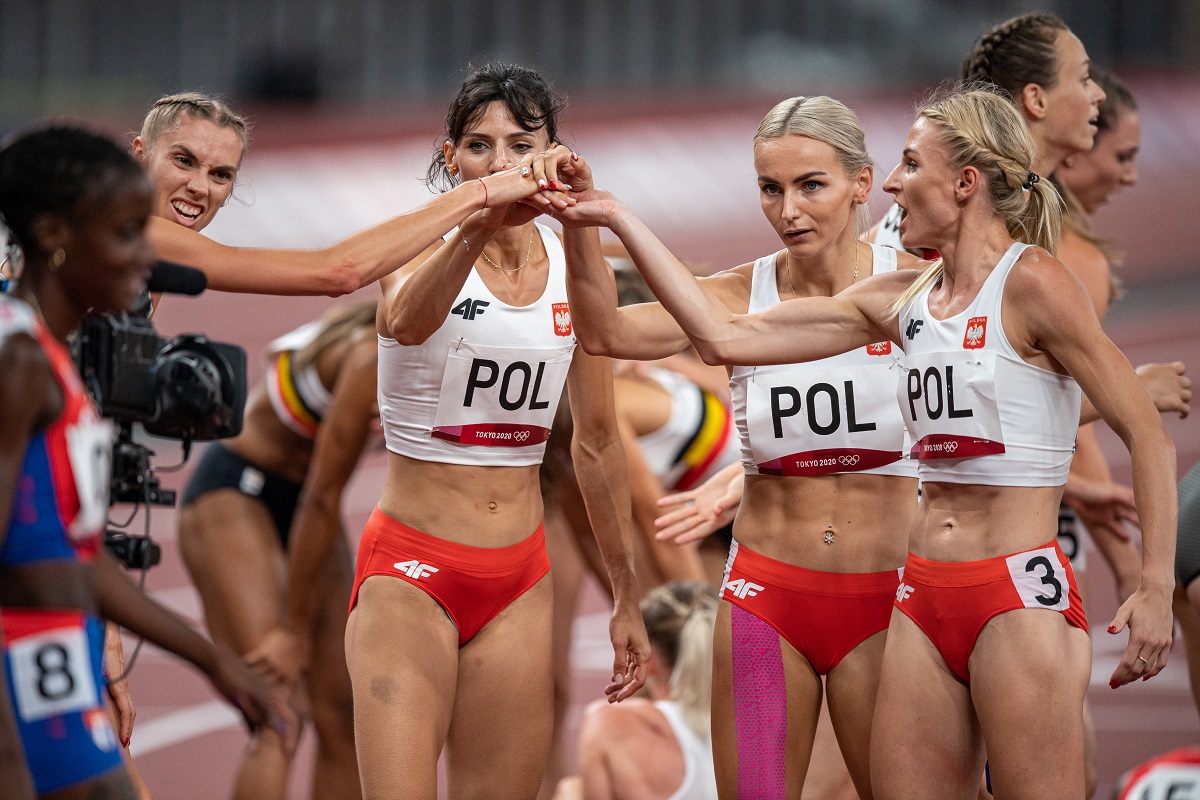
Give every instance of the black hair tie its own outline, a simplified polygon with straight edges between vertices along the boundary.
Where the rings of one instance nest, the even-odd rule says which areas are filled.
[[[1033,186],[1040,180],[1040,176],[1035,172],[1029,170],[1025,181],[1022,185],[1023,190],[1032,190]]]

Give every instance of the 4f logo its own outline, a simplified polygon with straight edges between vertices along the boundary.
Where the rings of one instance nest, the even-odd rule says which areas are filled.
[[[418,580],[430,574],[437,573],[439,569],[430,565],[422,563],[418,560],[412,560],[393,564],[394,568],[411,578]]]
[[[925,322],[919,319],[911,319],[906,329],[905,334],[908,340],[913,340]]]
[[[896,593],[896,602],[902,602],[914,593],[915,587],[913,587],[901,582],[898,586]]]
[[[984,347],[986,340],[986,334],[987,316],[969,318],[964,336],[963,347],[966,349],[980,349]]]
[[[462,316],[466,320],[472,320],[483,314],[490,302],[485,300],[473,300],[467,297],[450,311],[453,314]]]
[[[724,589],[729,591],[737,598],[742,599],[755,596],[766,587],[741,579],[726,582]]]
[[[571,317],[568,303],[553,303],[552,308],[554,331],[557,336],[566,337],[571,335],[572,331]]]

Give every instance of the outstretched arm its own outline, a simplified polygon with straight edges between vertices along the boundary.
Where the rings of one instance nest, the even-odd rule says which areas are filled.
[[[268,724],[277,730],[289,751],[294,748],[299,732],[294,715],[280,696],[271,697],[267,688],[231,650],[206,639],[169,611],[144,595],[124,573],[121,565],[102,547],[92,562],[96,580],[96,596],[101,615],[168,651],[190,662],[204,673],[219,693],[240,711],[251,731]]]
[[[469,215],[485,208],[506,205],[538,192],[531,172],[522,176],[520,166],[507,171],[465,183],[428,201],[418,208],[354,234],[330,246],[314,250],[289,250],[228,247],[165,219],[152,217],[146,230],[159,257],[198,268],[206,273],[211,290],[282,295],[341,295],[356,290],[401,267]]]
[[[568,394],[574,421],[574,431],[571,450],[579,485],[613,591],[614,609],[609,631],[615,653],[613,681],[605,690],[611,702],[622,700],[632,695],[644,682],[650,647],[639,607],[637,584],[634,573],[628,468],[616,425],[611,362],[576,350],[568,378]]]
[[[752,365],[786,363],[819,359],[885,339],[899,341],[896,320],[885,318],[888,305],[917,274],[910,269],[865,279],[834,298],[807,298],[787,301],[755,314],[734,314],[719,292],[706,290],[694,277],[629,209],[606,192],[594,192],[579,196],[579,204],[557,215],[566,220],[584,220],[609,227],[622,241],[635,264],[665,308],[672,314],[705,363]]]

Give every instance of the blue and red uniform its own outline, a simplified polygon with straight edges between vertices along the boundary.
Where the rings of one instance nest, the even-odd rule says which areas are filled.
[[[15,712],[24,751],[38,793],[43,794],[91,779],[121,766],[119,747],[104,705],[102,672],[103,624],[96,616],[77,609],[5,607],[2,612],[4,661],[10,701]],[[89,562],[96,555],[106,518],[112,442],[112,426],[98,416],[65,347],[52,336],[27,304],[10,297],[0,297],[0,348],[12,334],[28,334],[41,345],[63,395],[62,413],[44,430],[29,439],[0,553],[0,567],[10,568],[55,561]]]

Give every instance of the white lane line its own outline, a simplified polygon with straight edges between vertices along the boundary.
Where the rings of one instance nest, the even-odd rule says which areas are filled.
[[[242,722],[241,715],[223,701],[215,700],[182,709],[148,721],[138,721],[130,745],[130,753],[136,758],[187,740],[226,728],[239,727]]]

